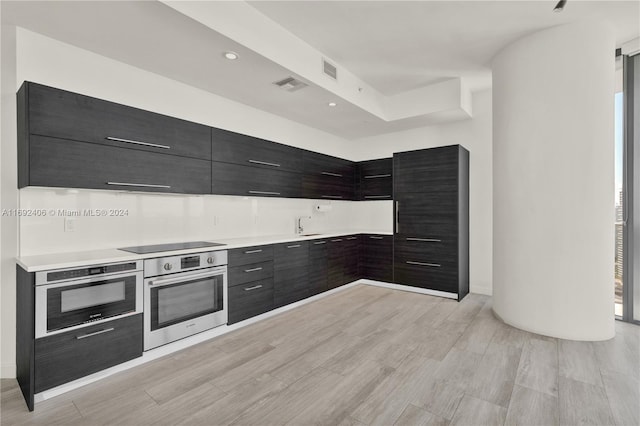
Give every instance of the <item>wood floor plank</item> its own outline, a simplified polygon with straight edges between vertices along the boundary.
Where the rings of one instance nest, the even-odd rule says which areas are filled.
[[[585,342],[566,340],[558,340],[559,370],[560,375],[571,379],[593,384],[599,386],[603,385],[593,345],[591,342]]]
[[[531,338],[524,345],[520,362],[515,382],[518,385],[542,392],[546,393],[552,396],[558,396],[558,358],[557,343],[554,341],[546,341],[535,338]]]
[[[500,345],[493,342],[488,348],[476,369],[470,384],[467,389],[467,394],[493,403],[508,408],[521,356],[522,350],[516,347]]]
[[[412,404],[408,404],[398,419],[395,421],[394,426],[425,426],[430,424],[434,416],[422,408],[416,406]]]
[[[461,337],[456,341],[455,348],[458,349],[477,353],[482,355],[491,342],[500,325],[500,324],[496,319],[488,318],[483,318],[471,323],[465,330]]]
[[[559,424],[558,402],[558,398],[553,396],[524,387],[515,385],[508,409],[505,425],[512,426],[537,426],[541,425],[552,426]]]
[[[485,425],[489,426],[500,425],[504,423],[507,413],[507,409],[480,399],[465,395],[459,405],[453,418],[450,423],[451,426],[458,425],[471,425],[480,426]]]
[[[416,324],[431,327],[438,327],[440,323],[446,320],[456,308],[458,303],[457,301],[446,299],[439,299],[435,305],[431,307],[415,321]]]
[[[640,425],[640,380],[636,379],[633,375],[611,371],[603,371],[602,374],[605,389],[613,416],[616,425]],[[637,368],[640,368],[640,362]]]
[[[615,425],[606,393],[603,388],[598,386],[560,376],[559,379],[559,412],[560,424],[565,425]]]

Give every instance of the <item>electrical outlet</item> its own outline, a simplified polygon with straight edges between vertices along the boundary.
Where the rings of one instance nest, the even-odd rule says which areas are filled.
[[[64,231],[67,232],[74,232],[75,230],[76,223],[75,222],[75,218],[67,217],[65,217],[64,220]]]

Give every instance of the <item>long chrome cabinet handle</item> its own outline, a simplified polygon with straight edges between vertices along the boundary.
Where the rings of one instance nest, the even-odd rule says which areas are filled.
[[[343,175],[341,174],[329,172],[323,171],[322,170],[321,174],[329,176],[338,177],[343,177]]]
[[[441,239],[425,238],[421,238],[409,237],[405,239],[408,241],[429,242],[442,242],[442,240]]]
[[[172,187],[168,185],[148,184],[135,183],[117,182],[106,182],[107,185],[120,186],[139,187],[160,188],[164,188],[169,189]]]
[[[396,234],[399,233],[399,201],[396,201],[395,204],[395,230]]]
[[[421,262],[411,261],[406,261],[407,264],[422,266],[434,267],[438,267],[442,266],[440,264],[430,263]]]
[[[295,244],[297,245],[291,245],[287,246],[288,249],[293,248],[298,248],[302,246],[299,244]]]
[[[375,239],[380,240],[384,238],[380,236],[379,236],[369,236],[370,239]]]
[[[343,240],[341,239],[335,239],[331,240],[331,242],[340,242]]]
[[[244,272],[248,273],[253,272],[259,271],[263,269],[262,267],[256,267],[258,268],[253,268],[244,270]]]
[[[343,196],[327,195],[322,195],[323,198],[338,199],[342,199],[343,197]]]
[[[317,242],[313,242],[314,245],[317,245],[326,244],[326,241],[321,241]]]
[[[281,165],[280,164],[267,162],[256,160],[249,159],[248,162],[255,164],[264,165],[275,167],[281,167]]]
[[[250,291],[258,289],[263,287],[263,285],[257,285],[255,286],[244,288],[245,291]]]
[[[175,278],[171,278],[155,280],[152,281],[148,284],[152,287],[162,286],[177,283],[185,282],[190,281],[196,279],[200,279],[212,277],[218,275],[220,275],[224,272],[221,270],[215,270],[204,273],[188,275]]]
[[[348,237],[345,239],[350,240],[355,240],[359,237]]]
[[[144,146],[160,148],[165,149],[169,149],[172,147],[165,145],[157,144],[133,140],[114,137],[106,137],[107,140],[126,143],[139,145]]]
[[[260,191],[249,190],[248,193],[252,194],[271,195],[279,195],[282,193],[278,192]]]
[[[83,335],[79,336],[76,336],[76,339],[79,340],[90,337],[102,334],[109,332],[114,331],[114,330],[113,326],[112,328],[109,328],[101,330]]]
[[[243,252],[246,254],[250,254],[259,253],[263,251],[262,249],[258,249],[254,250],[250,250]]]
[[[393,196],[389,195],[379,195],[377,196],[364,196],[365,199],[377,199],[390,198]]]
[[[391,174],[381,174],[377,175],[367,175],[363,177],[366,179],[382,178],[391,177]]]

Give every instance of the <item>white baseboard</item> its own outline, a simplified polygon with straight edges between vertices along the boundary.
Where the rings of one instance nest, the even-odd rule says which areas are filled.
[[[5,379],[17,378],[16,377],[16,364],[14,363],[4,363],[0,364],[0,378]]]
[[[370,285],[388,288],[397,290],[410,292],[429,295],[453,299],[457,300],[459,296],[455,293],[443,292],[441,291],[425,289],[403,285],[371,280],[367,279],[361,279],[355,283],[360,283]]]

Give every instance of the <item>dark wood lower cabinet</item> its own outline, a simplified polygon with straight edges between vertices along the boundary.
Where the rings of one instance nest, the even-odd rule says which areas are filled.
[[[278,307],[301,300],[311,295],[310,289],[308,264],[309,260],[309,241],[304,241],[296,242],[292,242],[275,245],[274,250],[274,306]]]
[[[366,234],[361,236],[361,277],[368,279],[392,283],[393,281],[393,236],[389,235]]]
[[[321,240],[314,240],[309,243],[309,280],[310,294],[313,295],[326,291],[328,288],[328,255],[329,241],[325,239]]]
[[[35,392],[37,393],[138,357],[142,355],[143,349],[143,314],[137,314],[131,316],[86,327],[63,333],[41,338],[35,340]]]
[[[273,278],[270,278],[234,286],[229,288],[229,306],[228,323],[232,324],[269,311],[274,309],[274,303]]]

